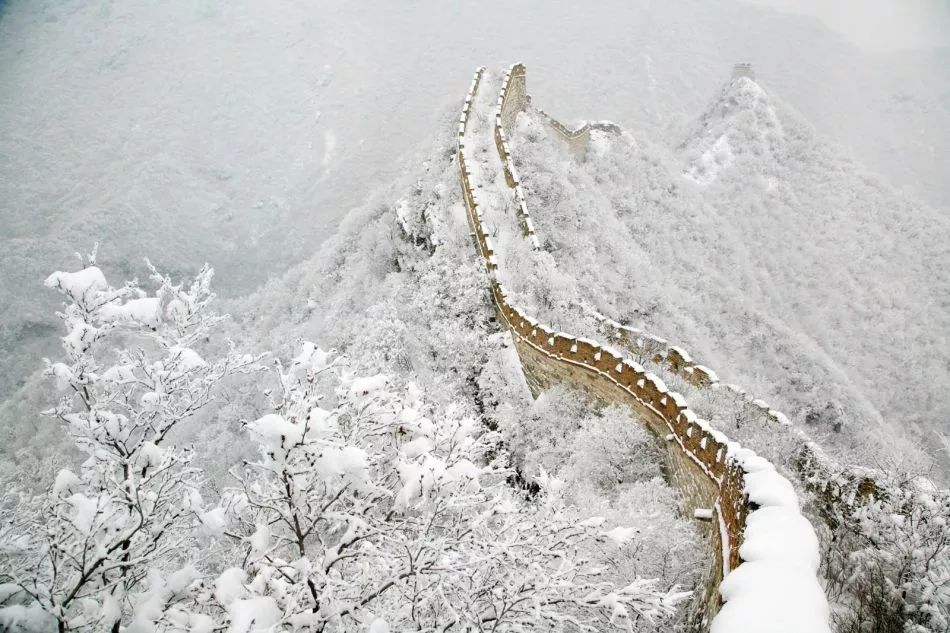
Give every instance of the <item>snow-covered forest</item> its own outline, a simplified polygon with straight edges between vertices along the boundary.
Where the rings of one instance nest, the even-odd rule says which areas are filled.
[[[676,619],[704,563],[650,447],[652,440],[634,427],[611,439],[612,455],[601,461],[604,434],[630,418],[621,410],[594,414],[568,392],[554,392],[533,403],[502,336],[493,334],[461,217],[450,157],[417,171],[418,180],[392,208],[374,204],[349,217],[318,263],[269,285],[250,303],[236,306],[243,317],[222,322],[211,313],[209,270],[182,286],[152,270],[150,295],[131,285],[112,288],[92,259],[78,273],[55,273],[46,282],[68,298],[62,358],[46,369],[70,395],[46,412],[51,422],[18,456],[34,457],[37,444],[59,442],[61,464],[19,463],[20,485],[6,497],[5,572],[6,627],[55,625],[54,614],[71,630],[107,630],[127,611],[131,630],[267,630],[281,622],[295,630],[431,630],[497,624],[505,630],[568,626],[575,621],[592,630],[615,626],[659,631]],[[442,245],[432,254],[396,232],[396,209],[415,209],[404,220]],[[337,342],[338,350],[324,351],[300,339],[316,332]],[[52,483],[48,495],[30,500],[30,487],[49,485],[25,474],[42,470]],[[24,529],[37,520],[49,526],[46,533]],[[576,447],[564,464],[565,441]]]
[[[785,3],[610,3],[591,9],[536,4],[290,5],[72,2],[0,3],[0,241],[0,633],[62,631],[168,632],[399,631],[789,631],[950,632],[950,289],[947,285],[950,191],[943,176],[950,140],[945,7],[919,2],[891,14],[894,31],[873,46],[857,34],[883,6],[872,2],[850,27],[819,9],[781,12]],[[747,483],[740,566],[731,568],[720,503],[692,512],[665,448],[675,437],[650,431],[639,408],[600,399],[570,380],[539,391],[492,301],[489,279],[504,283],[512,301],[556,330],[606,342],[618,322],[682,347],[722,381],[714,390],[685,378],[645,347],[627,346],[624,353],[720,435],[756,453],[788,489]],[[609,118],[619,125],[594,131],[580,156],[533,106],[518,114],[507,137],[538,242],[525,239],[496,146],[495,107],[504,67],[516,60],[529,62],[531,99],[562,121]],[[486,275],[460,183],[458,115],[471,69],[488,64],[462,131],[498,269]],[[794,505],[793,522],[777,523],[750,498]],[[777,427],[747,412],[753,397],[767,400]],[[753,61],[758,78],[729,77],[736,61]],[[803,454],[824,460],[820,469],[802,469]]]
[[[567,147],[546,135],[543,119],[522,116],[520,132],[512,141],[539,239],[559,265],[557,273],[546,260],[537,267],[543,279],[525,288],[529,305],[543,303],[564,312],[556,327],[590,330],[578,305],[661,336],[686,348],[701,363],[717,369],[725,381],[738,384],[777,406],[841,451],[858,451],[847,459],[865,460],[873,442],[892,449],[895,457],[914,455],[912,445],[939,447],[938,436],[950,433],[949,344],[933,333],[948,330],[946,306],[950,293],[941,263],[947,261],[950,225],[945,213],[905,196],[817,137],[811,127],[752,80],[728,82],[671,149],[629,135],[615,136],[595,131],[586,161],[573,161]],[[940,450],[930,450],[930,459],[942,460]]]

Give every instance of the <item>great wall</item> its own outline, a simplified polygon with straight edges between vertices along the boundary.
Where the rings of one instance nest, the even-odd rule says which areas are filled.
[[[682,394],[670,391],[658,376],[613,347],[546,327],[540,318],[510,303],[509,294],[497,277],[499,266],[492,240],[483,222],[484,210],[469,153],[469,124],[486,71],[482,67],[475,73],[459,119],[457,158],[466,215],[479,256],[484,263],[490,294],[499,323],[510,332],[529,386],[535,394],[556,383],[567,383],[587,393],[594,401],[626,404],[665,447],[665,471],[670,481],[682,494],[684,515],[707,519],[704,530],[711,563],[702,594],[688,620],[693,631],[763,631],[775,629],[759,615],[772,609],[783,619],[780,630],[828,631],[828,605],[817,577],[818,561],[817,537],[810,523],[802,516],[793,486],[771,463],[730,439],[693,413]],[[510,188],[520,230],[535,251],[541,248],[507,138],[519,113],[531,108],[523,64],[514,64],[504,75],[493,115],[493,139],[506,185]],[[699,388],[737,390],[749,405],[780,428],[788,429],[788,418],[733,386],[721,385],[714,370],[694,363],[687,352],[660,339],[592,313],[607,334],[625,348],[665,366]],[[538,109],[534,110],[578,157],[584,155],[592,128],[619,134],[619,128],[609,123],[587,124],[573,131]],[[799,466],[806,471],[822,467],[824,456],[803,437]],[[803,594],[810,599],[801,605],[794,602]]]

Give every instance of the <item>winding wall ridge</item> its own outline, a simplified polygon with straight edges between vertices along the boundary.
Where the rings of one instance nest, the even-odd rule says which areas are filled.
[[[725,436],[692,412],[680,394],[669,391],[662,380],[614,348],[548,328],[508,301],[508,293],[496,278],[497,262],[487,234],[482,225],[480,203],[466,158],[465,132],[484,68],[476,71],[459,120],[458,165],[467,218],[488,275],[491,296],[500,321],[511,332],[530,383],[532,373],[564,376],[603,398],[631,402],[644,414],[644,423],[668,438],[672,482],[684,491],[687,507],[713,509],[713,527],[710,543],[714,566],[706,588],[707,594],[696,622],[699,628],[720,632],[776,631],[774,619],[762,620],[759,614],[771,611],[771,617],[783,619],[780,630],[801,631],[827,631],[827,603],[817,580],[817,540],[809,523],[800,514],[798,500],[791,484],[764,459]],[[508,72],[496,106],[494,137],[508,183],[515,191],[523,233],[537,243],[514,166],[504,130],[528,104],[523,64],[514,64]],[[706,380],[715,380],[715,374],[692,364],[686,353],[673,347],[672,358]],[[809,604],[798,602],[801,595],[808,595]],[[664,358],[671,358],[668,346]]]
[[[761,399],[756,398],[737,385],[721,382],[716,372],[707,366],[695,362],[686,350],[648,332],[616,322],[585,303],[577,306],[584,314],[598,322],[602,334],[624,350],[630,351],[640,363],[650,360],[699,388],[728,390],[743,401],[743,413],[755,417],[760,417],[780,431],[794,433],[799,446],[791,463],[804,484],[826,503],[844,502],[848,507],[853,505],[855,492],[864,499],[872,498],[880,493],[873,470],[857,466],[840,464],[830,457],[800,429],[793,429],[788,417]],[[586,151],[592,129],[616,135],[624,133],[619,126],[609,121],[587,122],[575,129],[571,129],[535,105],[532,110],[540,115],[561,140],[567,143],[574,153],[582,157]],[[526,89],[526,73],[523,65],[517,64],[511,68],[519,67],[520,91],[525,95],[518,105],[524,109],[532,103]],[[502,126],[512,126],[516,113],[508,112],[502,120]],[[505,137],[505,159],[514,164],[507,140]]]
[[[526,203],[526,198],[511,156],[504,128],[504,122],[503,117],[511,113],[516,113],[527,104],[528,100],[524,88],[525,69],[523,65],[515,64],[506,72],[498,99],[495,117],[494,131],[496,147],[503,164],[505,179],[509,187],[513,189],[515,196],[515,202],[520,226],[525,237],[529,239],[534,249],[539,251],[540,245]],[[515,101],[519,102],[517,106],[511,106]],[[509,126],[513,123],[513,119],[508,122]]]

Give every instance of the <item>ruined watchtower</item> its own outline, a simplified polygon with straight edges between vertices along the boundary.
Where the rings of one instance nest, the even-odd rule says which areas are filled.
[[[754,70],[753,69],[751,63],[738,63],[734,65],[732,76],[732,79],[736,79],[742,77],[746,77],[754,81],[756,79]]]

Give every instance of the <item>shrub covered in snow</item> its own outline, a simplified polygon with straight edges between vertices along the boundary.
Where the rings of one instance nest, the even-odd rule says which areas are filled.
[[[608,497],[619,486],[660,477],[661,454],[657,442],[642,425],[633,420],[630,410],[615,406],[592,410],[589,400],[566,387],[557,386],[543,393],[523,411],[508,410],[501,425],[522,472],[535,473],[539,467],[554,473],[568,481],[588,484]]]
[[[543,468],[563,481],[563,496],[582,512],[603,516],[610,525],[622,525],[634,531],[636,537],[626,549],[616,554],[616,569],[657,577],[670,584],[679,583],[693,586],[702,581],[708,567],[698,535],[690,522],[679,516],[680,496],[661,477],[662,458],[656,439],[632,418],[628,410],[614,406],[593,410],[589,401],[575,391],[559,386],[542,393],[535,402],[511,394],[496,412],[499,427],[512,453],[512,460],[525,484],[532,484],[531,474]],[[497,366],[490,373],[501,371]]]
[[[349,630],[372,626],[386,630],[468,630],[489,626],[511,631],[540,626],[554,631],[573,620],[585,629],[629,625],[641,617],[663,620],[686,594],[637,578],[612,587],[603,568],[577,557],[577,551],[592,551],[587,542],[618,548],[634,535],[601,528],[603,519],[582,521],[560,500],[561,482],[542,473],[538,481],[542,498],[526,505],[506,483],[509,473],[495,432],[482,432],[475,420],[429,409],[412,386],[404,396],[393,392],[384,378],[358,379],[341,372],[332,407],[322,408],[316,373],[335,370],[322,359],[303,377],[280,369],[281,394],[274,398],[274,411],[247,426],[261,446],[261,460],[247,465],[238,476],[242,486],[226,492],[224,502],[234,522],[227,534],[246,543],[245,565],[223,573],[217,595],[232,623],[254,609],[291,630]]]
[[[897,631],[904,633],[934,633],[950,631],[950,493],[939,490],[925,477],[901,475],[895,470],[887,477],[877,476],[873,490],[862,489],[861,479],[843,480],[840,491],[844,503],[831,506],[825,531],[823,559],[829,592],[838,605],[834,617],[837,630],[846,633]]]

